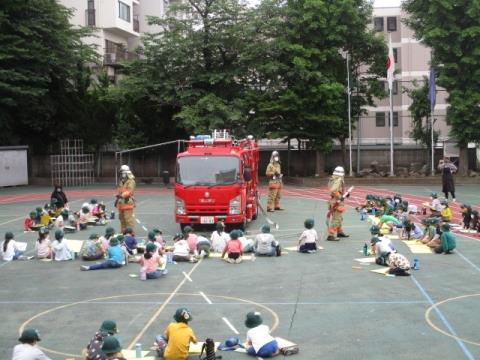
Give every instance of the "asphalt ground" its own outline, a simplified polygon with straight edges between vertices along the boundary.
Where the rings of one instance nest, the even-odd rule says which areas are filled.
[[[400,193],[411,203],[420,204],[427,200],[431,188],[420,186],[400,186],[358,187],[347,202],[349,207],[344,216],[344,229],[352,236],[338,242],[325,242],[326,188],[284,187],[282,203],[283,210],[270,215],[281,227],[273,232],[283,247],[295,246],[306,218],[314,217],[324,250],[314,254],[302,254],[288,250],[281,257],[263,258],[233,266],[215,258],[205,259],[196,264],[183,263],[168,265],[169,273],[161,279],[142,281],[129,275],[139,273],[139,266],[135,264],[112,270],[81,272],[78,267],[86,262],[79,260],[65,262],[17,261],[0,263],[0,359],[9,359],[20,330],[25,326],[38,328],[42,336],[41,345],[52,359],[77,358],[104,319],[117,320],[120,331],[118,335],[124,348],[132,348],[139,342],[146,351],[152,345],[154,336],[163,332],[178,307],[185,306],[191,310],[193,317],[191,326],[200,340],[210,337],[219,342],[234,335],[245,339],[244,319],[247,312],[257,310],[263,314],[264,322],[273,328],[273,334],[300,344],[300,353],[293,358],[302,359],[480,359],[480,239],[473,234],[457,234],[457,248],[454,255],[414,254],[400,241],[394,241],[399,251],[411,260],[415,257],[420,260],[420,270],[412,272],[411,277],[388,277],[370,272],[376,265],[361,265],[353,260],[360,257],[363,244],[369,241],[369,223],[361,221],[353,208],[364,201],[366,194],[389,194]],[[18,187],[0,190],[0,235],[13,230],[16,240],[28,242],[27,255],[33,252],[36,233],[23,233],[22,228],[23,218],[33,209],[47,202],[51,189],[44,187]],[[145,237],[148,230],[159,226],[170,245],[172,235],[180,230],[173,217],[173,191],[162,187],[140,186],[137,192],[136,229],[138,237]],[[76,209],[93,197],[106,202],[108,210],[112,208],[115,188],[106,186],[94,186],[85,188],[66,189],[72,209]],[[457,190],[457,201],[476,205],[480,203],[479,186],[463,186]],[[103,233],[105,227],[94,227],[66,236],[70,239],[87,239],[91,232]],[[259,218],[248,226],[248,235],[254,235],[266,221],[261,213]],[[220,352],[224,359],[246,359],[245,353]],[[457,202],[451,207],[459,221]],[[118,220],[112,220],[111,225],[118,229]],[[264,187],[261,201],[266,202]]]

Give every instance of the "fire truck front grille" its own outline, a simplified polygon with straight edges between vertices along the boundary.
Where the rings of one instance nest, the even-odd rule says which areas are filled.
[[[228,211],[228,207],[226,206],[214,206],[216,207],[208,206],[197,205],[193,206],[188,206],[186,207],[186,211],[188,215],[226,215]]]

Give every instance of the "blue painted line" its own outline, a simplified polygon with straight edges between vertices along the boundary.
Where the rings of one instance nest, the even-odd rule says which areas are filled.
[[[461,257],[468,263],[478,271],[480,272],[480,267],[479,267],[476,265],[460,252],[457,250],[455,250],[455,254],[456,252]]]
[[[475,358],[465,345],[463,341],[459,339],[457,334],[451,325],[443,314],[437,306],[434,306],[435,304],[432,299],[427,292],[414,276],[412,274],[411,278],[427,300],[432,305],[435,312],[449,332],[456,337],[455,340],[462,350],[468,359],[475,360]]]

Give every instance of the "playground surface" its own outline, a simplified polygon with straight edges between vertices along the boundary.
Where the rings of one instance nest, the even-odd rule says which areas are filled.
[[[412,254],[407,246],[399,240],[394,241],[400,253],[420,260],[420,270],[412,271],[411,277],[390,277],[368,271],[379,267],[375,264],[363,265],[353,259],[362,257],[362,246],[370,240],[369,223],[361,220],[354,207],[363,202],[367,194],[390,195],[399,193],[411,203],[419,205],[427,200],[431,189],[419,184],[415,186],[358,186],[347,201],[349,206],[344,216],[344,229],[351,236],[338,242],[325,242],[325,215],[328,196],[327,187],[314,188],[286,186],[283,191],[282,206],[286,209],[270,215],[281,227],[273,232],[283,248],[295,246],[305,218],[314,218],[317,231],[323,236],[320,245],[325,249],[313,254],[301,254],[289,249],[281,257],[263,258],[232,265],[215,258],[204,259],[195,264],[183,263],[168,265],[169,273],[161,279],[144,281],[130,275],[139,273],[139,266],[134,263],[120,269],[83,272],[79,270],[84,261],[55,262],[29,261],[0,262],[0,359],[10,359],[20,331],[25,327],[36,327],[42,336],[40,345],[52,359],[80,359],[80,354],[104,319],[116,320],[120,331],[118,335],[125,349],[134,349],[137,342],[148,352],[156,335],[162,333],[178,307],[185,306],[191,310],[194,319],[190,324],[200,341],[208,337],[220,342],[235,335],[244,340],[246,331],[244,320],[247,312],[257,310],[261,312],[265,323],[272,328],[273,334],[297,343],[301,351],[291,358],[304,359],[480,359],[480,236],[457,233],[457,248],[453,255]],[[28,243],[27,255],[32,254],[37,233],[21,231],[23,220],[30,211],[48,201],[51,188],[30,186],[0,189],[0,235],[12,230],[17,241]],[[173,216],[173,190],[152,185],[139,187],[136,193],[136,233],[141,239],[154,227],[159,227],[170,245],[172,237],[180,229]],[[89,187],[66,189],[71,209],[79,209],[82,203],[93,198],[104,201],[112,211],[115,190],[114,186],[98,185]],[[455,217],[453,222],[459,222],[459,203],[480,204],[478,185],[464,185],[457,188],[457,203],[451,204]],[[103,234],[105,227],[100,226],[67,235],[68,239],[86,240],[91,232]],[[248,225],[247,236],[255,235],[266,221],[260,213],[257,220]],[[247,355],[234,352],[218,352],[225,359],[246,359]],[[119,223],[117,218],[109,223],[118,231]],[[266,201],[266,188],[261,188],[262,202]]]

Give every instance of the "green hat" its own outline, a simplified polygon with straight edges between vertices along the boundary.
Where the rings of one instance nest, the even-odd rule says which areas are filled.
[[[235,229],[230,232],[230,238],[233,239],[237,239],[243,234],[240,231],[240,230]]]
[[[188,233],[193,231],[193,228],[192,227],[187,225],[187,226],[184,227],[183,231],[184,233]]]
[[[270,233],[270,226],[268,224],[264,224],[263,226],[262,224],[261,231],[263,233]]]
[[[91,235],[90,233],[89,239],[91,240],[95,240],[99,238],[99,235],[94,233],[92,233]]]
[[[176,233],[173,238],[173,241],[175,241],[183,238],[184,237],[182,233]]]
[[[223,231],[225,227],[224,223],[222,221],[218,221],[216,224],[216,230],[219,231]]]
[[[379,234],[380,230],[380,228],[378,226],[374,225],[372,227],[371,225],[370,231],[372,235],[375,234]]]
[[[450,224],[446,223],[445,223],[443,225],[442,223],[441,230],[444,231],[450,231]]]
[[[429,219],[425,218],[421,220],[421,224],[424,225],[428,225],[428,220]]]
[[[36,207],[36,209],[35,209],[37,213],[42,213],[43,209],[40,207]]]
[[[82,213],[86,214],[90,212],[90,211],[89,207],[85,206],[84,207],[83,206],[81,210],[82,212]]]
[[[39,235],[41,235],[48,234],[49,232],[49,231],[48,227],[43,226],[43,228],[42,226],[39,230]],[[62,230],[57,230],[57,232],[60,231]]]
[[[111,334],[114,334],[118,332],[116,322],[111,320],[106,320],[101,323],[100,331],[102,331],[107,332]]]
[[[115,231],[113,227],[107,227],[105,230],[105,235],[110,236],[114,235]]]
[[[263,322],[263,320],[260,313],[258,312],[250,312],[246,314],[245,326],[248,328],[253,328],[258,326],[262,324]]]
[[[64,236],[64,232],[61,230],[56,230],[55,235],[55,239],[59,240],[63,238]]]
[[[115,246],[119,245],[119,242],[118,237],[113,237],[115,238],[111,238],[109,242],[110,247],[111,246]]]
[[[129,233],[127,234],[133,234],[134,232],[132,227],[128,226],[129,227],[126,227],[123,233],[125,234]]]
[[[123,243],[125,239],[125,236],[121,234],[117,236],[116,235],[116,239],[117,239],[119,243]]]
[[[104,354],[112,354],[120,352],[122,349],[121,345],[119,341],[116,337],[112,336],[109,336],[104,339],[103,344],[101,349]]]
[[[310,229],[312,229],[314,226],[314,220],[312,219],[306,219],[304,222],[304,224],[305,228]]]
[[[155,235],[159,234],[163,234],[162,231],[157,228],[153,228],[152,231]]]
[[[147,237],[148,235],[148,240],[152,240],[151,241],[155,240],[155,233],[153,231],[149,231]]]
[[[94,198],[93,197],[90,201],[91,204],[96,204],[99,202]]]
[[[61,213],[62,216],[68,217],[69,215],[69,211],[66,209],[64,209]]]
[[[192,316],[190,312],[187,308],[178,308],[175,313],[173,317],[175,321],[187,323],[192,320]]]
[[[29,214],[30,219],[31,218],[35,218],[37,216],[37,212],[33,211],[32,210]]]
[[[366,196],[366,200],[374,200],[375,198],[375,196],[370,194],[367,194]]]
[[[24,329],[22,333],[20,338],[18,340],[23,343],[31,343],[35,341],[40,341],[40,336],[38,330],[31,328],[26,328],[28,329]]]
[[[146,252],[154,252],[156,251],[156,247],[155,244],[151,243],[148,243],[146,246]]]
[[[430,196],[433,198],[437,198],[438,196],[436,192],[431,192]]]
[[[372,237],[370,242],[372,243],[370,244],[374,244],[381,241],[377,236],[373,236],[375,237]]]
[[[401,199],[401,194],[398,193],[394,195],[394,199],[397,198]]]
[[[11,232],[9,231],[5,233],[5,240],[10,240],[14,238],[14,234]]]

